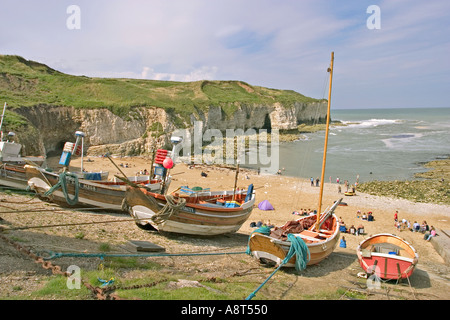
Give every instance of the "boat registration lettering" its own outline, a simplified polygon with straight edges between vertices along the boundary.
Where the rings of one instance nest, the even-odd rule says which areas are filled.
[[[80,188],[91,191],[96,191],[96,187],[91,185],[80,183]]]
[[[190,207],[186,206],[182,209],[185,211],[191,213],[195,213],[195,208]]]

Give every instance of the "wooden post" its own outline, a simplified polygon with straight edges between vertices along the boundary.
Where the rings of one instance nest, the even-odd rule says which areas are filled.
[[[239,164],[238,162],[236,169],[235,181],[234,185],[233,196],[233,201],[235,201],[235,196],[237,185],[238,176],[239,172]]]

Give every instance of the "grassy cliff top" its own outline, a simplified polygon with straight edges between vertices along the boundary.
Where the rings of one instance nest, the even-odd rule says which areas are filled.
[[[46,105],[69,106],[79,108],[108,108],[117,114],[126,114],[130,108],[139,106],[154,107],[160,107],[179,114],[188,114],[201,110],[205,110],[210,106],[222,106],[226,112],[233,112],[238,104],[272,104],[276,102],[291,105],[295,102],[312,102],[320,100],[310,98],[291,90],[279,90],[255,86],[239,81],[207,81],[183,82],[114,78],[97,78],[65,74],[43,64],[12,55],[0,55],[0,95],[1,103],[7,102],[10,108],[39,105]]]

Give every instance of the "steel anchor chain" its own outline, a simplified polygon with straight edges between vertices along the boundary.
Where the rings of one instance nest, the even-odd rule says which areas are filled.
[[[0,233],[0,238],[15,248],[20,252],[28,256],[33,259],[35,263],[40,264],[44,269],[51,270],[53,274],[62,275],[68,277],[72,274],[69,272],[64,272],[61,267],[57,265],[53,265],[50,261],[46,261],[41,257],[35,254],[29,249],[21,245],[5,236]],[[95,287],[88,283],[82,280],[83,285],[92,292],[94,296],[101,300],[110,300],[121,299],[117,295],[109,294],[103,289],[98,287]]]

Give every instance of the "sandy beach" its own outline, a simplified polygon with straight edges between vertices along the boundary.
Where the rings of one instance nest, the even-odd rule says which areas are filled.
[[[432,260],[438,262],[443,262],[442,258],[435,252],[431,244],[423,240],[423,234],[407,231],[398,231],[394,223],[394,214],[397,209],[399,219],[407,219],[411,225],[416,221],[421,223],[425,220],[429,226],[433,226],[440,229],[450,229],[450,206],[424,203],[416,203],[406,200],[383,197],[365,194],[357,192],[355,196],[344,196],[344,183],[340,181],[342,193],[338,194],[338,183],[325,183],[322,210],[331,205],[341,197],[348,206],[339,206],[335,212],[337,216],[342,218],[347,226],[363,224],[368,235],[384,232],[399,234],[413,245],[419,253],[422,260]],[[255,207],[247,223],[242,226],[239,232],[249,234],[254,230],[250,226],[251,221],[260,221],[270,223],[276,226],[283,225],[286,221],[297,218],[291,213],[303,209],[314,210],[318,208],[319,187],[312,187],[309,180],[281,175],[259,175],[253,170],[240,169],[237,188],[246,188],[250,183],[254,184],[256,195],[256,204],[264,200],[269,200],[275,210],[266,212]],[[173,179],[169,192],[181,186],[209,188],[213,190],[232,190],[234,186],[235,172],[229,169],[202,165],[197,165],[190,169],[184,164],[176,164],[171,171]],[[128,168],[120,168],[124,173],[131,176],[137,174],[140,170],[149,169],[149,159],[140,157],[112,158],[116,164],[128,165]],[[92,162],[84,162],[85,170],[99,170],[110,171],[110,176],[121,174],[107,158],[91,158]],[[349,235],[346,238],[348,251],[353,251],[363,238]],[[358,210],[367,214],[370,210],[375,218],[374,222],[368,222],[356,217]],[[205,178],[199,174],[203,171],[209,175]],[[77,161],[72,164],[77,167]]]
[[[429,225],[441,229],[450,229],[450,206],[412,202],[404,200],[369,195],[357,192],[356,196],[347,196],[338,193],[338,185],[334,183],[326,183],[324,187],[323,209],[342,197],[347,206],[339,206],[335,212],[337,216],[343,219],[347,227],[363,224],[366,231],[365,235],[342,234],[348,243],[346,248],[337,247],[334,252],[326,261],[334,259],[343,266],[338,269],[336,263],[325,262],[307,269],[311,274],[301,281],[310,284],[304,291],[312,294],[318,290],[327,290],[330,286],[330,279],[345,278],[351,275],[351,279],[355,279],[357,273],[362,271],[357,261],[355,249],[362,240],[372,234],[384,232],[397,234],[412,244],[419,253],[419,263],[415,275],[418,286],[415,290],[429,295],[425,299],[450,299],[448,275],[448,267],[441,256],[436,252],[431,243],[424,240],[421,233],[397,230],[394,224],[394,214],[397,209],[399,219],[405,218],[412,224],[416,221],[421,223],[425,220]],[[250,227],[251,222],[269,222],[274,225],[283,225],[286,221],[297,218],[291,213],[303,209],[312,210],[317,209],[319,188],[311,185],[309,180],[279,175],[259,175],[254,171],[240,169],[237,187],[246,188],[250,183],[254,184],[256,195],[256,204],[267,199],[276,210],[264,211],[255,207],[250,217],[237,233],[246,237],[255,229]],[[199,165],[192,168],[179,163],[171,170],[172,180],[169,192],[181,186],[209,188],[213,190],[233,189],[235,176],[235,172],[229,169]],[[125,174],[131,176],[145,169],[149,170],[150,162],[146,157],[112,158],[117,165],[124,164],[121,168]],[[111,177],[121,174],[108,158],[88,157],[91,161],[84,161],[85,170],[98,170],[109,171]],[[166,244],[167,238],[157,235],[150,235],[132,224],[124,229],[126,239],[141,237],[143,239],[152,239]],[[375,221],[369,222],[357,217],[358,209],[362,213],[372,212]],[[14,217],[0,212],[0,216],[14,223]],[[71,164],[72,171],[79,166],[79,159],[74,159]],[[94,231],[90,237],[97,242],[100,236]],[[227,245],[226,241],[233,241],[228,238],[221,237],[219,241],[225,241],[220,245]],[[85,215],[87,220],[93,217],[82,212],[78,217]],[[285,294],[282,299],[294,299],[296,298]],[[314,273],[325,274],[321,277],[311,277]],[[201,171],[207,172],[208,177],[201,177]],[[116,238],[121,239],[120,234],[115,234]],[[424,285],[425,277],[428,284]],[[241,245],[245,246],[245,239]],[[297,277],[291,273],[287,275]],[[344,192],[344,187],[342,183],[341,187]]]

